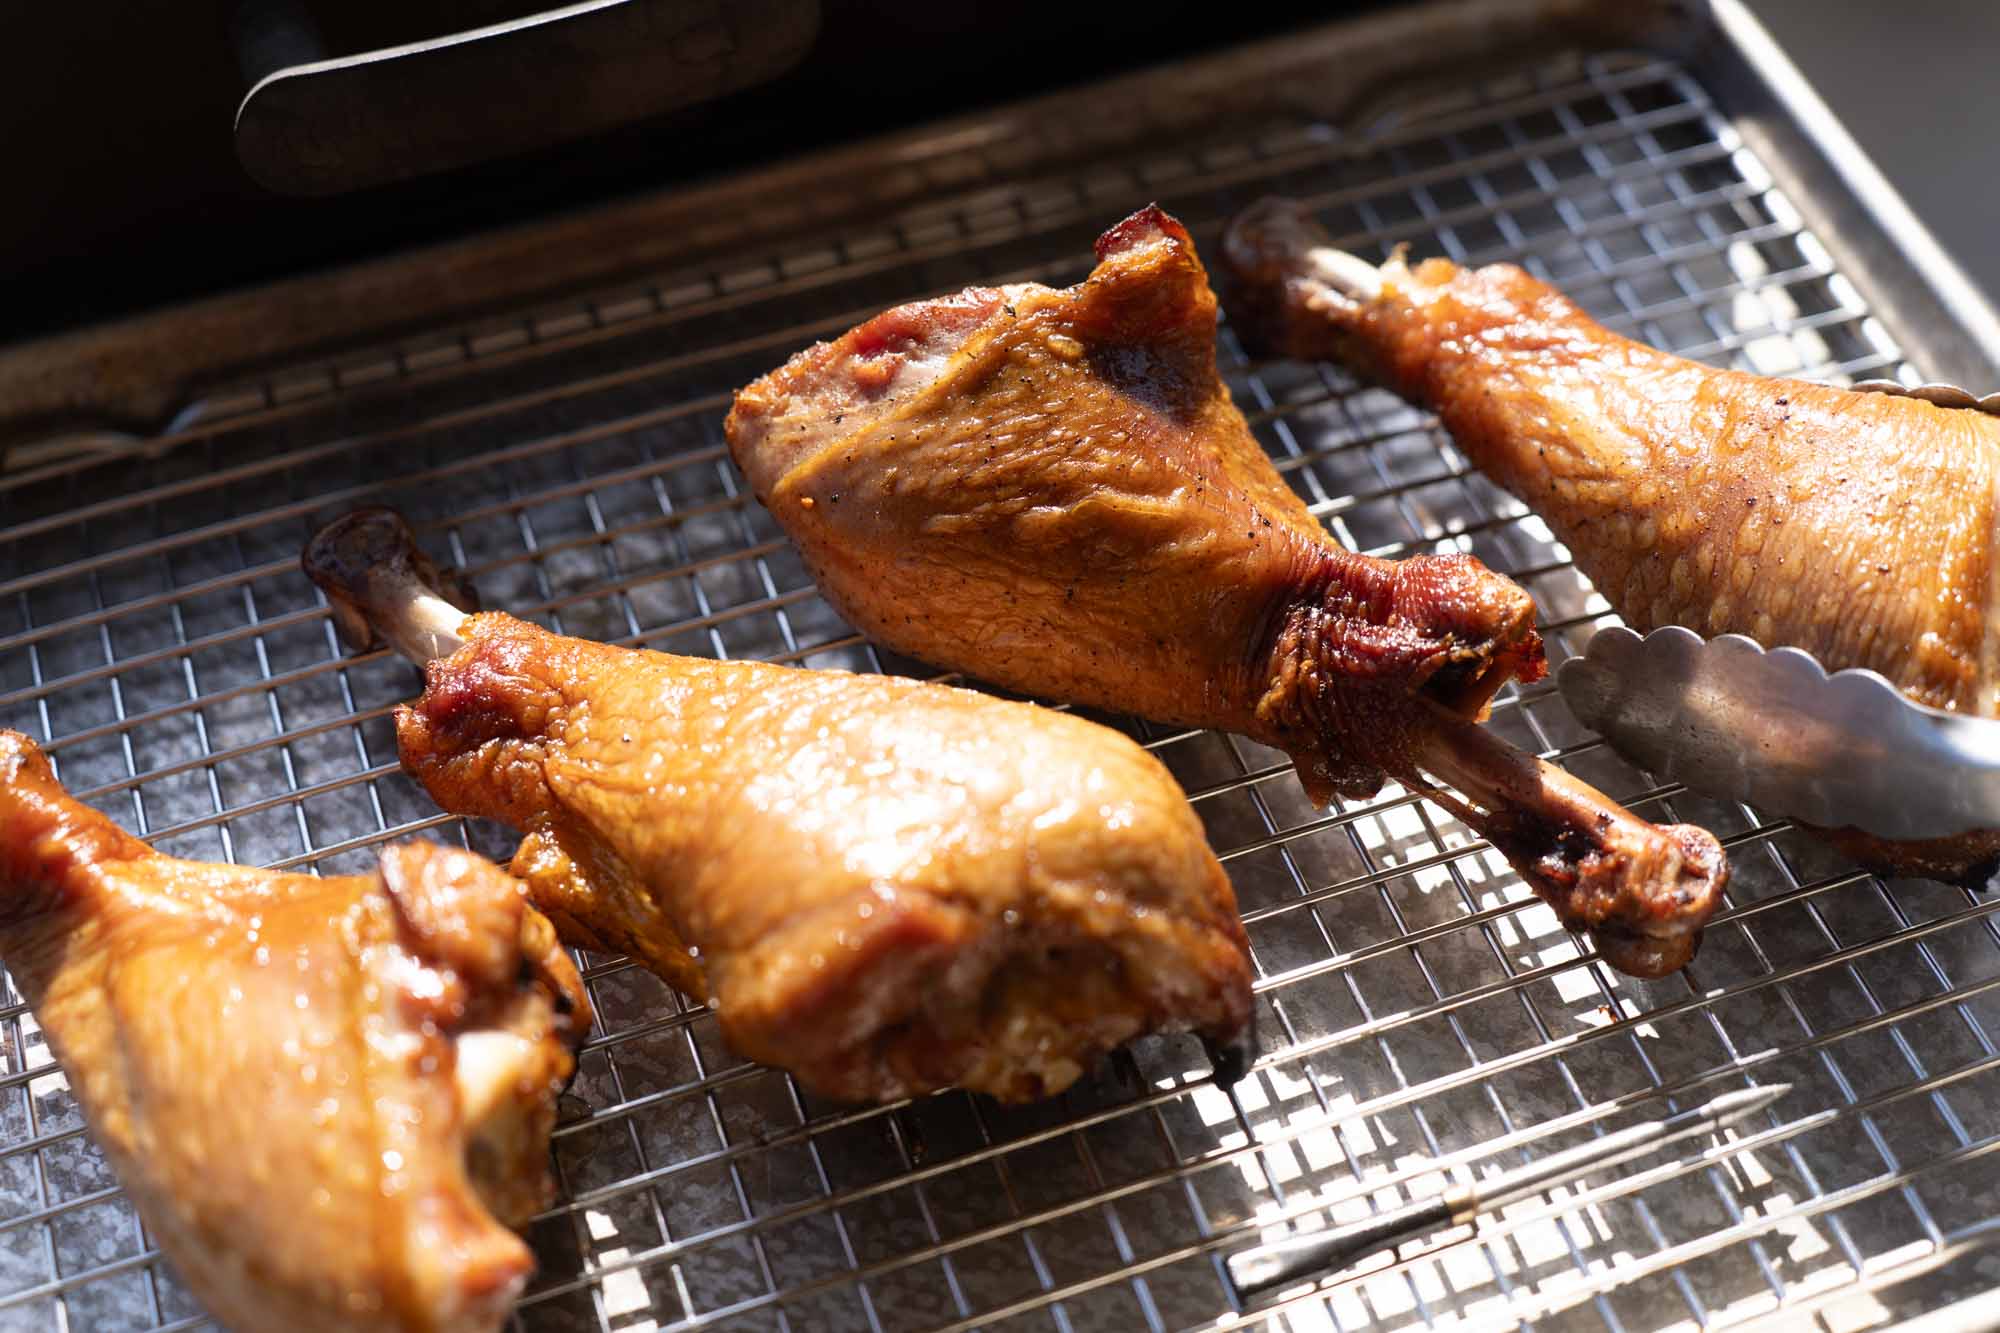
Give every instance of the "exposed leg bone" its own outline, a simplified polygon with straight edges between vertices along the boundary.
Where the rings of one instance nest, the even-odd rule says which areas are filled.
[[[1423,730],[1412,759],[1423,773],[1455,789],[1459,796],[1432,789],[1430,794],[1491,842],[1519,868],[1570,929],[1593,932],[1603,953],[1622,970],[1649,977],[1671,972],[1686,963],[1727,882],[1727,865],[1717,839],[1697,826],[1649,824],[1581,780],[1463,720],[1440,714],[1436,725]]]
[[[361,648],[379,640],[418,665],[451,655],[465,642],[457,632],[467,613],[453,601],[471,601],[422,551],[402,516],[389,508],[358,509],[320,530],[307,545],[300,560],[303,570],[327,596],[340,634],[349,647]]]

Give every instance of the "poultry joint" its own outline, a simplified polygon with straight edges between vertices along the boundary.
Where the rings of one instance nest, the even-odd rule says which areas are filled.
[[[979,288],[890,310],[740,391],[726,428],[734,456],[758,497],[796,541],[822,589],[851,622],[888,647],[1029,693],[1245,734],[1289,753],[1313,798],[1371,793],[1387,774],[1431,793],[1494,843],[1571,928],[1589,930],[1616,967],[1659,976],[1690,957],[1728,873],[1719,845],[1705,830],[1649,825],[1578,780],[1489,736],[1474,721],[1509,678],[1534,679],[1544,671],[1529,595],[1468,556],[1364,557],[1339,546],[1277,474],[1219,381],[1215,361],[1216,303],[1187,232],[1160,210],[1146,209],[1100,238],[1096,270],[1076,288]]]
[[[1468,270],[1436,258],[1411,267],[1399,256],[1379,267],[1334,249],[1302,206],[1270,199],[1243,214],[1224,242],[1237,313],[1256,338],[1281,355],[1333,359],[1435,411],[1471,462],[1538,513],[1619,615],[1641,632],[1678,623],[1708,635],[1742,632],[1770,648],[1800,646],[1829,669],[1873,668],[1919,703],[2000,716],[2000,597],[1995,590],[1995,485],[2000,476],[2000,420],[1976,410],[1709,367],[1610,333],[1558,292],[1510,264]],[[2000,830],[1901,843],[1847,829],[1822,831],[1837,846],[1874,870],[1984,883],[2000,860]]]
[[[1161,764],[1124,736],[1084,720],[959,689],[895,678],[691,658],[565,638],[503,614],[466,615],[437,594],[442,583],[399,516],[363,509],[315,536],[303,560],[353,641],[374,630],[425,668],[425,693],[395,715],[402,762],[446,810],[502,820],[526,834],[512,867],[570,943],[628,954],[717,1011],[723,1035],[740,1054],[792,1071],[809,1089],[843,1101],[887,1100],[954,1084],[1016,1102],[1061,1091],[1111,1047],[1148,1031],[1189,1027],[1220,1043],[1222,1073],[1241,1060],[1251,1004],[1249,959],[1231,888],[1182,792]]]
[[[90,1127],[154,1238],[210,1313],[240,1330],[425,1330],[431,1333],[492,1333],[534,1266],[527,1246],[506,1227],[525,1225],[553,1194],[547,1156],[556,1103],[590,1019],[582,983],[548,921],[527,907],[517,882],[473,854],[418,841],[384,849],[374,875],[323,878],[180,860],[157,853],[60,789],[43,754],[20,734],[0,731],[0,954],[45,1034]]]

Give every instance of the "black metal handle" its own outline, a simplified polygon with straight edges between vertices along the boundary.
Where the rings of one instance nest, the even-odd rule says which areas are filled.
[[[597,132],[711,99],[771,79],[798,63],[819,33],[820,0],[588,0],[501,23],[400,46],[329,59],[300,0],[244,0],[233,25],[238,57],[253,84],[238,108],[234,135],[239,159],[252,178],[276,193],[328,195],[431,173]]]

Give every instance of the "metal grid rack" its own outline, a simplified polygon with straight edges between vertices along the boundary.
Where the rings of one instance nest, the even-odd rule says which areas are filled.
[[[1691,970],[1651,984],[1609,972],[1462,825],[1400,791],[1326,811],[1309,808],[1280,756],[1232,738],[1109,719],[1147,743],[1183,781],[1234,881],[1256,954],[1262,1049],[1251,1077],[1225,1091],[1191,1040],[1143,1041],[1054,1102],[1009,1110],[955,1092],[892,1108],[831,1108],[721,1047],[711,1017],[619,959],[583,959],[599,1018],[555,1139],[562,1197],[531,1229],[542,1268],[515,1316],[520,1329],[1185,1329],[1227,1322],[1219,1256],[1265,1233],[1359,1215],[1751,1079],[1798,1085],[1765,1119],[1693,1156],[1598,1177],[1289,1301],[1270,1319],[1295,1331],[1464,1321],[1620,1330],[1781,1318],[1841,1330],[1878,1324],[1994,1282],[1987,1201],[2000,1193],[1999,902],[1925,883],[1883,885],[1752,809],[1699,800],[1624,766],[1541,686],[1504,693],[1493,724],[1658,819],[1694,819],[1722,834],[1737,865],[1729,900]],[[1094,230],[1156,195],[1210,245],[1230,212],[1267,191],[1307,196],[1349,247],[1525,262],[1621,330],[1701,358],[1810,377],[1915,376],[1895,344],[1687,70],[1650,56],[1559,57],[1352,134],[1282,120],[1049,173],[990,158],[969,174],[939,160],[932,200],[870,228],[336,364],[304,366],[199,404],[169,436],[0,479],[0,722],[43,740],[71,789],[172,854],[352,872],[385,840],[427,829],[505,859],[505,831],[442,816],[396,767],[389,707],[415,691],[414,673],[380,653],[347,658],[294,558],[311,526],[359,502],[394,503],[499,606],[570,633],[687,653],[922,673],[878,654],[834,615],[730,466],[718,429],[729,391],[803,343],[894,302],[973,281],[1079,278]],[[1610,617],[1538,520],[1472,473],[1431,419],[1326,367],[1250,362],[1225,328],[1225,374],[1278,466],[1345,542],[1381,554],[1468,549],[1533,590],[1557,661]],[[88,1138],[32,1018],[10,989],[0,1010],[0,1328],[194,1328],[203,1317],[155,1253]]]

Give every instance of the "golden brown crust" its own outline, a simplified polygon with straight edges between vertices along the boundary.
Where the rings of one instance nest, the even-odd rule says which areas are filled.
[[[1449,766],[1454,808],[1483,833],[1505,835],[1508,857],[1568,920],[1660,938],[1697,931],[1727,876],[1719,848],[1706,833],[1658,831],[1582,784],[1472,736],[1470,723],[1507,679],[1534,680],[1544,670],[1531,597],[1469,556],[1417,556],[1397,563],[1354,554],[1335,542],[1267,458],[1216,372],[1216,303],[1187,232],[1155,207],[1107,230],[1091,277],[1071,289],[1019,288],[898,307],[799,357],[740,392],[726,426],[734,457],[844,616],[886,646],[1033,694],[1244,734],[1290,753],[1311,798],[1368,795],[1389,775],[1424,790]],[[1700,856],[1682,856],[1688,837],[1704,843]]]
[[[466,619],[464,648],[430,666],[425,696],[397,714],[403,762],[446,809],[504,819],[529,834],[515,865],[559,926],[581,925],[590,939],[632,952],[682,988],[717,1005],[724,1035],[741,1054],[789,1069],[814,1090],[842,1100],[890,1099],[956,1083],[1017,1101],[1057,1092],[1119,1041],[1167,1026],[1231,1037],[1249,1020],[1251,970],[1231,890],[1180,790],[1159,763],[1120,735],[1076,718],[916,681],[684,658],[564,639],[500,614]],[[1098,1004],[1088,1022],[1053,1020],[1080,987]]]
[[[1325,240],[1300,209],[1272,200],[1249,211],[1232,227],[1228,250],[1245,320],[1273,350],[1300,357],[1333,357],[1436,411],[1474,465],[1533,507],[1619,614],[1638,631],[1678,623],[1707,634],[1744,633],[1768,647],[1802,646],[1832,670],[1858,666],[1880,672],[1916,701],[1950,709],[1994,709],[1994,536],[2000,461],[2000,420],[1978,412],[1942,408],[1920,400],[1719,370],[1663,353],[1605,330],[1555,290],[1508,264],[1467,271],[1442,260],[1383,266],[1379,296],[1346,290],[1311,249]],[[1846,830],[1824,836],[1874,870],[1962,880],[1992,860],[1997,833],[1901,844]]]
[[[589,1017],[580,978],[508,876],[473,855],[420,842],[386,850],[380,874],[322,879],[162,857],[60,791],[43,756],[22,736],[0,734],[0,949],[56,1052],[90,1126],[153,1235],[208,1310],[231,1327],[315,1330],[496,1330],[533,1265],[528,1250],[488,1209],[521,1223],[551,1195],[547,1134]],[[471,1124],[458,1060],[467,1041],[507,1042],[506,1078]]]
[[[2000,474],[2000,420],[1911,399],[1716,370],[1656,351],[1603,330],[1551,289],[1509,265],[1467,272],[1434,259],[1397,281],[1368,317],[1396,385],[1436,408],[1463,449],[1496,480],[1535,506],[1591,579],[1636,629],[1681,623],[1709,634],[1739,631],[1769,646],[1805,646],[1829,666],[1879,670],[1918,701],[1952,709],[1978,705],[1986,628],[1996,472]]]
[[[1020,690],[1175,722],[1227,728],[1289,750],[1354,792],[1381,784],[1363,735],[1343,724],[1295,730],[1308,709],[1327,724],[1380,711],[1383,697],[1414,698],[1444,666],[1485,686],[1464,710],[1473,715],[1511,672],[1532,680],[1542,668],[1531,598],[1469,556],[1377,560],[1342,549],[1272,467],[1219,379],[1215,360],[1216,301],[1190,239],[1177,221],[1149,208],[1106,232],[1092,277],[1072,289],[1026,287],[901,306],[803,354],[740,392],[726,426],[734,455],[761,500],[786,526],[826,594],[876,641]],[[1323,631],[1320,642],[1278,650],[1285,629],[1304,613]],[[1328,698],[1286,700],[1283,682],[1309,678]]]

